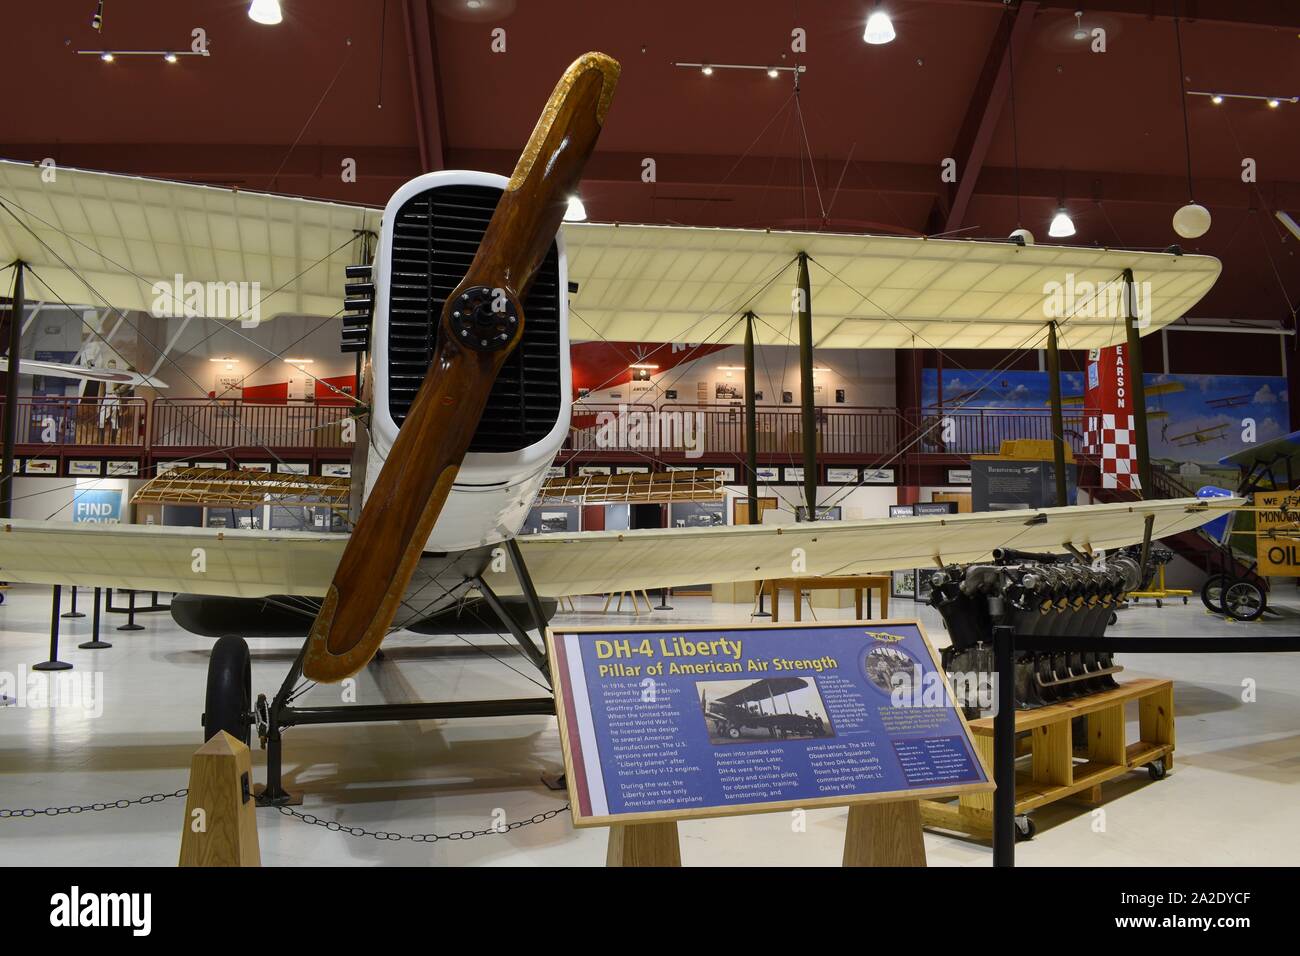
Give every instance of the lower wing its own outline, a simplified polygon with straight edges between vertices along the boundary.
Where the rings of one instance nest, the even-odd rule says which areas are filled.
[[[1154,516],[1152,540],[1197,527],[1244,503],[1240,498],[1179,499],[953,515],[806,523],[783,526],[746,526],[530,535],[517,539],[538,593],[550,597],[639,589],[817,575],[858,574],[988,560],[999,546],[1034,552],[1066,553],[1070,546],[1084,552],[1106,550],[1142,541],[1146,516]],[[512,572],[484,574],[490,586],[504,596],[520,593]]]

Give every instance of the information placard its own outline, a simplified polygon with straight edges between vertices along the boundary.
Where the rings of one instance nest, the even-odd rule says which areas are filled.
[[[935,653],[917,620],[735,626],[561,628],[548,631],[551,665],[575,826],[595,826],[940,796],[993,789]]]

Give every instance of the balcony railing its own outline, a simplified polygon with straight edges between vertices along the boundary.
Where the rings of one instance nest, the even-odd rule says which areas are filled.
[[[352,406],[306,402],[251,403],[233,399],[79,399],[33,397],[20,399],[17,436],[20,454],[70,456],[74,454],[175,457],[247,453],[258,448],[297,458],[345,460],[351,448],[343,423],[353,415]],[[834,406],[815,409],[818,454],[830,460],[882,461],[903,456],[946,456],[954,458],[997,453],[1006,439],[1050,439],[1050,416],[1046,408],[934,409],[899,411],[891,408]],[[746,452],[743,407],[692,404],[640,405],[601,405],[581,403],[574,406],[571,428],[560,455],[562,461],[629,455],[687,459],[742,455]],[[797,406],[759,406],[757,410],[757,451],[761,459],[788,461],[802,453],[802,413]],[[1084,409],[1073,408],[1065,416],[1065,435],[1076,455],[1083,455]]]
[[[912,410],[905,414],[889,407],[833,407],[815,408],[818,454],[872,460],[903,454],[942,454],[959,456],[999,453],[1002,441],[1016,439],[1051,439],[1050,413],[1046,408],[938,409]],[[574,406],[572,425],[562,454],[573,457],[623,452],[690,457],[746,453],[744,411],[742,407],[682,404],[648,405],[602,405],[583,403]],[[800,408],[787,406],[759,406],[756,410],[756,450],[759,455],[788,456],[802,452],[802,414]],[[1083,453],[1084,411],[1075,408],[1064,415],[1065,436],[1077,456]]]
[[[323,449],[343,449],[351,447],[344,440],[342,422],[353,414],[351,406],[306,403],[254,404],[234,399],[158,399],[153,402],[151,445],[152,449],[219,449],[264,447],[289,452]]]

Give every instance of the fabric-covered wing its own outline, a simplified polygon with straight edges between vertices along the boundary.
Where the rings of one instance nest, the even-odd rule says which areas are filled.
[[[66,168],[57,169],[52,180],[44,167],[0,160],[0,249],[0,262],[21,258],[35,271],[27,292],[33,298],[61,298],[70,303],[104,304],[69,267],[75,268],[114,308],[155,311],[155,299],[173,314],[184,314],[187,303],[170,292],[155,292],[153,284],[161,281],[171,291],[177,273],[187,282],[214,283],[198,311],[210,318],[243,319],[254,302],[263,321],[282,313],[334,315],[344,295],[344,266],[357,261],[354,241],[359,230],[378,231],[381,210],[337,203]],[[261,287],[235,306],[236,289],[227,283],[256,283]]]
[[[1085,350],[1124,342],[1120,276],[1129,267],[1143,288],[1141,334],[1148,335],[1184,315],[1211,289],[1222,267],[1215,257],[1046,244],[1023,247],[1007,242],[694,227],[568,223],[563,231],[570,279],[579,284],[572,301],[570,333],[574,340],[741,343],[746,323],[728,319],[749,308],[761,318],[754,329],[757,344],[793,344],[788,326],[795,273],[791,262],[801,250],[810,257],[814,346],[818,348],[1023,348],[1043,333],[1048,317],[1059,317],[1063,347]]]
[[[10,519],[0,522],[0,580],[19,583],[57,584],[246,597],[281,595],[323,596],[347,540],[347,535],[303,532],[232,530],[134,525],[80,524]]]
[[[749,526],[532,535],[517,539],[539,594],[551,597],[657,587],[794,577],[795,549],[802,549],[805,575],[859,574],[989,560],[993,548],[1008,547],[1026,551],[1064,553],[1067,542],[1080,550],[1104,550],[1141,542],[1146,514],[1155,515],[1153,540],[1195,528],[1244,503],[1240,498],[1182,499],[987,513],[809,523],[784,526]],[[490,586],[501,594],[520,593],[512,572],[508,569],[485,576]]]

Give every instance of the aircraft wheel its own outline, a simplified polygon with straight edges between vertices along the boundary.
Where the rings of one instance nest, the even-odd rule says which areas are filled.
[[[1201,590],[1201,598],[1203,603],[1211,612],[1219,614],[1224,613],[1223,600],[1223,592],[1225,583],[1228,579],[1226,574],[1214,574],[1207,578]]]
[[[1266,604],[1265,593],[1255,584],[1246,580],[1238,580],[1227,585],[1222,596],[1224,612],[1236,620],[1247,622],[1256,620],[1263,614]]]
[[[205,742],[222,730],[249,746],[252,720],[251,667],[248,645],[241,637],[227,636],[219,639],[214,646],[209,659],[204,713],[202,718]]]
[[[740,729],[736,726],[732,726],[727,728],[727,736],[733,739],[738,739],[741,735]]]

